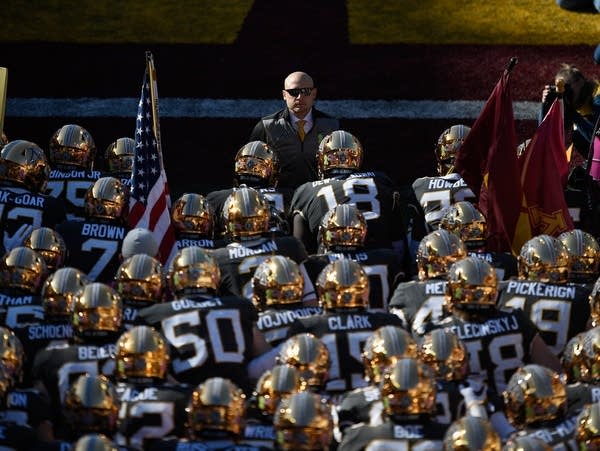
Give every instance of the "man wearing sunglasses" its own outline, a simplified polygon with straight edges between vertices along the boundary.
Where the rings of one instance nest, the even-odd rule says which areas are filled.
[[[339,121],[313,107],[317,92],[312,78],[304,72],[293,72],[284,80],[283,99],[286,104],[286,108],[264,117],[255,126],[250,137],[250,141],[263,141],[276,150],[279,157],[280,164],[279,187],[294,188],[308,181],[318,180],[316,164],[316,154],[319,144],[323,137],[340,128]]]

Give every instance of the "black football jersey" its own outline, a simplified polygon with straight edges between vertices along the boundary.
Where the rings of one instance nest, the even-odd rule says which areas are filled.
[[[307,254],[303,244],[296,237],[275,237],[273,238],[263,238],[241,243],[235,242],[214,251],[213,255],[219,266],[221,273],[220,294],[241,296],[251,300],[252,294],[251,280],[257,266],[272,255],[285,255],[299,264],[307,258]],[[311,282],[305,278],[305,293],[313,291]]]
[[[66,216],[65,204],[62,201],[43,194],[36,194],[24,188],[4,186],[0,185],[0,227],[3,233],[1,236],[12,237],[19,228],[24,224],[32,225],[34,229],[42,227],[54,228],[58,224],[64,221]]]
[[[319,307],[301,307],[271,309],[265,310],[259,313],[257,324],[258,329],[262,332],[266,340],[271,346],[275,347],[286,339],[290,327],[296,318],[322,314],[322,309]]]
[[[536,327],[520,308],[509,311],[501,311],[491,310],[485,319],[468,321],[453,315],[446,317],[433,327],[440,327],[454,332],[467,348],[469,356],[469,367],[471,376],[477,379],[477,375],[487,384],[492,393],[501,393],[505,388],[510,377],[517,369],[531,361],[531,344],[537,333]],[[424,330],[428,331],[430,327],[426,325]]]
[[[149,447],[145,448],[145,451],[272,451],[273,447],[258,446],[237,441],[229,440],[211,440],[211,441],[180,439],[165,439],[152,442]]]
[[[446,314],[444,306],[445,304],[445,296],[446,282],[438,279],[431,279],[422,281],[416,280],[400,283],[396,288],[393,293],[389,303],[389,307],[390,311],[402,319],[405,328],[411,331],[415,335],[423,335],[425,332],[425,326],[429,323],[437,323]]]
[[[0,421],[9,421],[21,425],[27,425],[36,428],[44,421],[53,421],[54,415],[51,409],[50,402],[46,395],[35,389],[18,388],[10,391],[6,396],[6,401],[3,410],[0,410]]]
[[[61,199],[66,206],[67,216],[67,220],[82,220],[85,218],[84,209],[84,201],[85,195],[89,187],[93,185],[102,175],[100,171],[88,171],[76,169],[70,170],[63,170],[53,169],[50,173],[46,194],[55,198]]]
[[[219,248],[227,245],[227,241],[223,239],[211,239],[207,238],[187,237],[179,235],[176,240],[177,249],[180,250],[184,248],[195,246],[210,250]]]
[[[124,225],[101,222],[93,219],[88,219],[84,221],[67,221],[57,227],[57,231],[63,236],[68,252],[65,266],[73,266],[86,273],[91,281],[108,283],[112,281],[121,262],[120,254],[123,240],[129,229]]]
[[[228,377],[241,388],[245,390],[249,388],[247,365],[252,358],[253,348],[253,328],[258,316],[254,305],[244,298],[229,296],[217,298],[192,300],[188,299],[181,299],[148,307],[139,312],[140,319],[146,324],[154,327],[162,333],[171,346],[171,373],[178,381],[196,385],[211,377]]]
[[[568,409],[569,412],[574,413],[580,412],[585,405],[600,402],[600,385],[587,383],[577,382],[578,383],[568,384],[566,388],[567,395]]]
[[[369,278],[369,309],[377,311],[387,311],[387,306],[391,293],[395,286],[396,282],[396,277],[402,270],[402,265],[397,253],[389,249],[368,249],[360,251],[355,251],[340,253],[331,252],[323,254],[309,256],[304,265],[311,280],[315,284],[320,273],[327,264],[340,259],[347,258],[359,262],[365,271]]]
[[[0,422],[0,449],[10,451],[31,451],[34,447],[36,443],[36,431],[28,425],[23,425],[2,419]]]
[[[420,450],[435,451],[443,449],[443,439],[447,426],[426,419],[419,421],[408,421],[396,424],[389,420],[377,426],[359,425],[346,429],[343,439],[337,451],[362,451],[376,444],[386,449],[407,450]]]
[[[564,417],[550,422],[545,422],[543,426],[531,427],[526,427],[518,432],[513,436],[530,436],[541,439],[553,449],[558,450],[565,450],[576,451],[580,449],[575,440],[575,433],[577,426],[577,415],[568,415]]]
[[[495,270],[499,280],[508,280],[517,276],[518,272],[517,261],[516,257],[509,253],[477,251],[469,251],[469,256],[480,258],[490,264]]]
[[[362,213],[367,221],[368,229],[365,247],[370,248],[390,248],[393,242],[405,240],[405,223],[402,210],[398,188],[394,182],[385,174],[378,172],[364,172],[317,181],[305,183],[296,189],[290,207],[292,214],[301,213],[308,224],[308,228],[313,236],[312,241],[316,243],[316,236],[323,217],[329,210],[340,204],[355,204]]]
[[[430,232],[436,230],[443,215],[446,208],[455,203],[461,201],[465,201],[476,202],[476,196],[458,173],[453,173],[445,176],[427,177],[422,177],[415,180],[412,185],[413,190],[418,201],[422,207],[425,214],[425,220]]]
[[[353,310],[341,311],[335,312],[326,312],[321,315],[296,319],[289,331],[289,337],[301,333],[311,333],[318,337],[327,346],[330,356],[330,365],[326,387],[327,393],[338,393],[368,385],[364,376],[364,368],[361,355],[365,342],[377,328],[389,325],[401,326],[401,320],[396,316],[388,313]]]
[[[499,286],[498,308],[521,308],[536,326],[545,342],[557,357],[561,353],[569,339],[584,330],[591,313],[588,298],[592,288],[590,285],[569,283],[563,284],[554,284],[521,280],[502,281]]]
[[[44,310],[42,300],[40,295],[22,294],[17,295],[6,292],[0,294],[0,323],[4,326],[11,328],[22,327],[30,324],[43,322],[44,318]]]
[[[175,437],[182,438],[186,436],[187,414],[185,410],[190,400],[194,387],[184,384],[176,384],[158,383],[153,385],[145,384],[133,384],[120,382],[116,386],[117,396],[121,404],[119,411],[118,429],[115,435],[115,442],[120,445],[136,447],[140,449],[148,449],[153,441],[166,437]]]

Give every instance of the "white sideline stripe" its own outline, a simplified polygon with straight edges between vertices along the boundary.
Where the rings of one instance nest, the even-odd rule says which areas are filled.
[[[477,119],[485,101],[463,101],[459,100],[443,101],[423,100],[419,101],[407,100],[318,100],[318,108],[336,117],[352,119],[369,118],[381,119],[388,118],[411,119]],[[125,117],[134,118],[137,113],[138,98],[7,98],[6,117]],[[283,104],[281,100],[239,99],[173,98],[160,98],[160,116],[172,118],[257,118],[274,112],[282,108]],[[540,103],[528,101],[514,101],[513,106],[515,119],[533,120],[537,118]]]

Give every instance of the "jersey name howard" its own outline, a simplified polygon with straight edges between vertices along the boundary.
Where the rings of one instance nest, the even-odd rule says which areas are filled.
[[[448,180],[441,178],[432,178],[429,180],[428,189],[447,189],[461,187],[467,187],[467,185],[462,178],[456,181]]]

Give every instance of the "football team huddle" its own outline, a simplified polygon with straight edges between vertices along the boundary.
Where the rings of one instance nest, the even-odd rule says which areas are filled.
[[[486,250],[487,220],[475,203],[476,197],[454,168],[454,157],[470,129],[456,124],[442,133],[436,146],[437,176],[417,178],[410,187],[401,188],[384,173],[362,169],[364,151],[358,139],[346,130],[335,131],[322,138],[315,158],[319,179],[292,188],[278,187],[278,153],[262,141],[247,142],[234,156],[235,186],[207,193],[184,193],[170,207],[178,251],[163,257],[150,231],[128,225],[129,199],[135,140],[120,137],[100,155],[88,130],[70,123],[53,134],[47,151],[24,139],[4,142],[0,154],[0,228],[3,250],[0,271],[0,450],[106,450],[341,450],[596,450],[600,444],[600,246],[593,234],[579,227],[556,236],[540,235],[525,242],[518,256]]]

